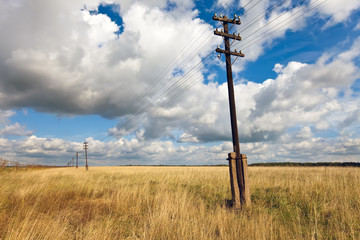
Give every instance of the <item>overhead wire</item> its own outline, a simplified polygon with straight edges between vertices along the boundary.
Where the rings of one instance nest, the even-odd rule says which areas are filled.
[[[173,85],[173,82],[172,84],[171,80],[176,78],[177,77],[181,75],[181,73],[177,73],[177,74],[170,76],[170,77],[166,83],[164,83],[159,90],[161,90],[161,88],[162,88],[166,85]],[[189,63],[191,62],[188,61],[190,56],[188,56],[182,63],[182,68],[186,68],[189,67]],[[211,44],[212,40],[213,39],[208,39],[206,43],[205,44],[206,46],[210,44]],[[198,49],[195,53],[195,55],[199,53],[200,50],[201,52],[201,49]],[[157,91],[157,93],[160,93],[160,91]],[[157,94],[153,95],[153,96],[157,96],[155,95]],[[213,35],[210,36],[213,37]]]
[[[203,30],[200,35],[199,32],[196,35],[195,33],[195,37],[191,39],[184,47],[177,56],[174,57],[172,61],[168,64],[153,82],[154,82],[158,79],[160,79],[163,74],[167,71],[175,67],[176,62],[175,59],[180,59],[179,55],[183,56],[182,55],[185,50],[194,40],[198,40],[198,39],[206,30],[207,26],[205,25],[204,24]],[[138,112],[140,106],[141,106],[138,101],[136,106],[135,107],[133,103],[129,109],[132,109],[132,111],[128,111],[122,119],[126,119],[129,114],[133,114],[137,112]],[[150,98],[159,93],[159,89],[165,88],[163,87],[170,83],[168,82],[164,82],[160,87]],[[184,60],[179,64],[178,65],[180,66],[195,54],[191,54]],[[146,90],[151,92],[158,84],[157,81],[156,83],[151,85],[152,87]],[[117,127],[123,124],[121,120],[120,120],[116,126]],[[227,4],[231,3],[231,0],[227,3]],[[174,77],[176,76],[172,76],[170,80]],[[205,40],[200,44],[201,45]],[[213,36],[212,34],[209,36]]]
[[[192,82],[188,85],[184,85],[191,77],[190,73],[195,70],[199,70],[199,68],[197,68],[202,61],[204,61],[208,58],[210,54],[208,54],[208,55],[198,62],[191,70],[186,73],[177,81],[172,84],[163,92],[161,94],[157,91],[160,95],[151,101],[146,105],[138,111],[134,112],[137,114],[140,114],[145,112],[145,110],[149,110],[150,107],[153,107],[153,104],[162,97],[169,97],[171,93],[172,94],[174,93],[171,100],[166,103],[170,103],[173,102],[176,98],[182,94],[187,90],[197,83],[197,81]],[[185,87],[181,89],[177,92],[175,92],[176,88],[173,87],[176,86],[180,86],[175,84],[181,84],[185,86]],[[286,0],[284,1],[279,1],[274,5],[270,8],[273,9],[281,5],[281,4],[278,3],[282,3],[286,2]],[[124,126],[125,124],[121,122],[119,122],[115,127],[120,128]],[[186,44],[184,48],[179,52],[183,52],[186,47],[194,40],[192,40]],[[132,116],[133,117],[127,118],[126,122],[133,119],[134,115]],[[187,59],[186,60],[192,56],[193,55],[188,55]],[[201,79],[202,81],[203,77],[199,77],[201,78],[197,78],[197,80]],[[250,1],[247,5],[254,1]],[[258,3],[256,3],[251,7],[253,7]],[[172,64],[168,64],[168,66],[166,67],[168,67]],[[164,84],[167,86],[168,82]],[[185,59],[182,63],[186,62]],[[328,0],[325,0],[323,3],[327,1]],[[252,46],[250,45],[245,48]],[[305,13],[301,15],[301,16],[305,14]],[[176,76],[172,76],[172,78],[174,77]]]
[[[248,42],[244,43],[238,47],[242,49],[242,50],[246,49],[258,42],[262,40],[275,32],[280,29],[296,20],[304,15],[309,12],[318,7],[327,1],[328,0],[324,0],[324,1],[316,5],[309,9],[310,8],[304,8],[299,10],[299,11],[285,19],[275,26],[272,27],[267,30],[261,34],[258,35]],[[314,2],[309,5],[310,6],[321,0],[315,0]],[[280,26],[278,25],[284,22],[286,23]],[[270,32],[269,31],[273,29],[275,28],[275,30]],[[265,35],[261,35],[265,33],[269,33]],[[286,22],[285,21],[290,19],[290,21]],[[297,16],[300,13],[303,13],[298,16]],[[295,16],[296,16],[298,17],[292,18]]]
[[[159,81],[156,80],[160,80],[163,76],[167,72],[176,67],[177,65],[180,66],[185,62],[192,56],[190,55],[184,60],[180,63],[177,63],[181,60],[181,56],[183,56],[185,50],[185,54],[191,50],[192,49],[187,47],[194,41],[197,41],[206,31],[208,26],[204,25],[202,29],[194,35],[194,36],[169,63],[160,73],[153,81],[151,81],[147,88],[143,91],[145,92],[147,96],[153,97],[153,95],[154,95],[168,84],[168,82],[163,83]],[[137,101],[132,103],[131,104],[128,108],[128,109],[132,109],[137,108],[141,105],[142,105],[142,102]],[[127,110],[123,116],[126,116],[133,113],[135,111],[131,111]],[[233,1],[229,0],[225,5],[225,7]],[[158,89],[154,92],[152,91],[156,89]],[[197,46],[191,46],[194,48]],[[199,45],[198,48],[200,47]],[[169,81],[171,80],[170,78]]]
[[[256,2],[252,7],[257,4]],[[250,2],[247,4],[248,5]]]
[[[170,62],[160,73],[157,77],[156,77],[149,83],[148,84],[148,88],[144,89],[144,93],[146,93],[151,96],[157,93],[153,91],[157,88],[157,92],[158,91],[164,87],[167,84],[157,80],[161,80],[164,74],[179,65],[183,64],[184,61],[179,64],[178,61],[180,61],[181,57],[184,52],[193,41],[198,39],[201,35],[200,33],[204,33],[206,30],[206,26],[204,26],[203,31],[198,32],[195,36],[195,37],[190,40],[184,47]],[[130,105],[128,109],[134,109],[136,106],[141,105],[139,102],[133,102],[131,106]],[[133,112],[126,111],[125,115],[126,115]]]
[[[272,20],[266,23],[267,24],[259,28],[250,34],[250,36],[251,36],[260,31],[260,30],[264,28],[268,25],[272,23],[280,18],[284,15],[289,12],[289,11],[290,10],[282,12],[279,16],[278,16]],[[302,0],[297,3],[299,4],[297,4],[289,10],[294,9],[297,7],[306,0]],[[248,39],[248,37],[243,37],[243,41],[238,43],[242,43]],[[242,29],[242,31],[243,31],[248,28],[244,28],[246,29]],[[314,1],[316,2],[318,0]]]
[[[158,94],[161,94],[161,90],[165,89],[164,91],[166,91],[165,87],[172,84],[172,80],[179,76],[180,73],[176,74],[174,74],[169,78],[163,79],[168,81],[164,81],[154,85],[154,86],[158,86],[157,87],[156,91],[152,91],[152,89],[156,89],[154,87],[150,89],[146,90],[149,99],[153,99],[154,98],[159,99],[155,96]],[[126,112],[125,117],[122,118],[126,120],[130,114],[131,115],[137,114],[142,111],[143,111],[143,107],[142,106],[147,103],[145,102],[136,102],[136,104],[131,104],[133,105],[129,108],[130,110]],[[190,55],[185,58],[186,59],[181,59],[182,61],[176,65],[173,66],[174,69],[177,66],[188,67],[189,63],[188,59],[192,56]],[[192,51],[192,53],[196,52],[196,54],[201,50],[201,46],[206,40],[205,38],[201,43],[197,45],[193,45],[191,49],[189,50],[192,50],[197,47],[198,51]],[[118,127],[122,124],[123,121],[119,121],[117,125],[115,126]],[[211,38],[210,40],[208,39],[211,35],[207,38],[207,43],[211,42]]]
[[[190,84],[183,85],[180,91],[171,91],[167,97],[166,101],[164,101],[161,103],[155,106],[152,105],[147,111],[147,114],[151,116],[152,116],[160,111],[160,109],[165,109],[169,108],[170,104],[171,104],[180,96],[185,92],[196,84],[202,82],[203,78],[202,74],[201,76],[195,77],[193,76],[189,77],[191,80]],[[199,70],[200,71],[206,67],[202,66]]]
[[[178,65],[180,66],[184,64],[191,56],[191,55],[185,58],[182,62],[178,63],[180,60],[182,55],[184,55],[184,51],[187,49],[187,52],[191,50],[190,47],[188,50],[187,48],[194,40],[198,40],[206,31],[208,26],[204,25],[203,29],[196,34],[195,35],[172,60],[161,72],[155,79],[156,80],[152,81],[149,85],[149,88],[145,89],[144,93],[145,92],[146,92],[148,96],[150,91],[150,98],[157,93],[165,86],[169,83],[167,82],[161,84],[161,82],[157,80],[161,79],[162,75],[163,75],[168,71],[174,68]],[[127,109],[131,109],[138,108],[141,104],[138,103],[140,102],[136,102],[137,108],[135,105],[134,107],[135,103],[134,101],[131,106]],[[157,87],[156,93],[152,93],[152,90],[156,88]],[[127,112],[125,115],[133,113],[135,111],[130,111],[132,112]],[[231,3],[231,0],[227,3],[227,4]],[[194,48],[197,46],[193,47]],[[173,78],[169,79],[170,80]]]
[[[145,111],[149,107],[157,100],[161,97],[163,97],[165,93],[166,94],[170,94],[175,91],[174,87],[172,90],[171,87],[172,87],[176,84],[182,83],[179,81],[174,83],[166,90],[169,92],[170,90],[170,93],[167,93],[166,91],[161,94],[161,95],[157,97],[144,107],[140,109],[138,108],[134,109],[136,110],[132,112],[136,114],[135,115]],[[116,128],[120,128],[126,124],[126,122],[130,122],[134,117],[134,116],[129,118],[129,117],[124,118],[122,119],[126,121],[119,121],[119,122],[116,126]],[[184,82],[190,79],[190,78],[186,79],[185,78]],[[244,6],[244,7],[252,2],[251,0],[249,3]],[[251,6],[254,7],[258,2]],[[184,77],[180,79],[180,80],[184,78]],[[182,90],[179,91],[183,92]],[[201,62],[200,60],[199,64]],[[177,96],[179,95],[178,93]],[[188,57],[190,57],[189,55]],[[165,84],[167,84],[166,82]],[[182,84],[184,84],[183,82]],[[140,106],[139,104],[138,106]]]
[[[291,21],[286,23],[279,28],[275,29],[275,31],[276,31],[282,27],[286,25],[291,23],[293,21],[302,16],[308,12],[319,6],[325,2],[328,0],[326,0],[321,3],[315,6],[302,14],[295,19],[294,19]],[[299,11],[294,15],[292,16],[296,16],[300,11]],[[251,47],[249,46],[251,45],[247,46],[247,47]],[[283,3],[286,1],[281,2]],[[297,5],[298,6],[301,2]],[[279,6],[278,4],[277,6]]]
[[[204,63],[205,64],[196,67],[195,72],[192,72],[191,75],[185,77],[187,78],[178,85],[175,86],[177,87],[181,87],[180,89],[182,90],[178,91],[174,91],[178,89],[179,88],[174,88],[169,92],[167,93],[166,98],[170,100],[164,101],[163,101],[159,104],[155,106],[151,104],[150,104],[148,109],[146,110],[147,114],[151,116],[153,114],[159,111],[158,107],[163,107],[161,108],[167,107],[179,96],[181,95],[197,83],[201,83],[203,79],[203,75],[199,76],[195,78],[193,77],[198,73],[197,71],[200,71],[205,68],[205,65],[211,60],[210,57],[213,53],[209,53],[200,63]],[[188,81],[192,80],[190,84],[186,84],[187,80]]]
[[[195,71],[199,70],[199,66],[202,62],[203,61],[198,61],[197,64],[187,71],[187,73],[182,76],[178,76],[179,78],[178,80],[172,83],[171,84],[164,92],[158,92],[158,95],[150,100],[149,102],[144,105],[140,106],[140,104],[135,110],[137,111],[133,111],[133,114],[127,116],[127,118],[123,121],[118,122],[115,127],[118,129],[122,128],[122,127],[126,126],[127,123],[131,123],[131,122],[137,115],[141,114],[151,107],[154,103],[163,97],[167,97],[167,94],[174,91],[178,85],[179,85],[183,82],[188,81],[192,75],[191,74]],[[209,42],[208,40],[208,44],[211,44],[211,38]]]
[[[246,10],[249,11],[262,1],[263,0],[258,0],[257,2],[250,7],[248,7],[250,8]],[[250,3],[250,2],[249,1],[249,3]],[[245,9],[245,6],[244,7]]]
[[[182,82],[182,83],[190,79],[192,75],[189,76],[189,74],[193,74],[195,70],[199,70],[200,68],[200,64],[203,62],[201,61],[200,61],[192,68],[176,82],[171,85],[167,90],[167,91],[162,93],[154,99],[153,99],[139,110],[137,113],[131,116],[127,119],[127,122],[131,122],[135,117],[137,115],[144,112],[148,109],[153,106],[154,103],[158,100],[163,97],[167,97],[166,93],[167,94],[174,92],[176,88],[175,87],[179,86],[176,84],[181,84],[181,80]],[[121,128],[121,127],[125,126],[126,122],[118,125],[116,125],[117,128]],[[211,54],[208,54],[207,58]]]
[[[269,10],[265,11],[264,13],[257,16],[251,20],[247,22],[247,23],[243,28],[242,26],[244,25],[240,25],[240,26],[237,30],[238,32],[242,32],[246,30],[255,24],[265,16],[268,12],[272,12],[273,11],[284,4],[290,0],[278,0],[275,4],[270,7]]]

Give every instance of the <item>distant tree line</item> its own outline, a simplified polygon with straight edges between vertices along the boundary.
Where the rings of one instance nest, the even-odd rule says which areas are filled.
[[[249,164],[249,166],[296,166],[311,167],[315,167],[319,166],[319,167],[323,166],[336,167],[360,167],[360,162],[319,162],[313,163],[309,162],[305,163],[293,162],[272,162],[268,163],[257,163]]]
[[[33,168],[46,168],[51,167],[53,166],[49,166],[37,164],[29,164],[21,163],[17,161],[13,161],[7,160],[1,157],[0,158],[0,171],[3,170],[18,169],[18,168],[22,169]]]

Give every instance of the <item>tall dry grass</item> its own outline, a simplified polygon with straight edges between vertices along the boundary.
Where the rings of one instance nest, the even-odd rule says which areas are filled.
[[[252,207],[237,213],[226,208],[226,200],[230,198],[228,168],[224,167],[96,167],[88,170],[69,168],[0,173],[0,239],[7,239],[360,239],[360,169],[350,168],[255,167],[248,169],[252,195]]]

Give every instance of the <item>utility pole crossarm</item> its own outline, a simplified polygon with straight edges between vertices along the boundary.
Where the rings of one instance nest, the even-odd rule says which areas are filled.
[[[240,40],[239,41],[243,39],[239,36],[241,35],[239,34],[236,35],[234,32],[234,34],[230,34],[226,33],[216,30],[214,32],[215,36],[216,35],[229,38],[236,40]]]
[[[236,18],[236,17],[235,15],[234,19],[229,19],[225,16],[219,17],[215,15],[212,19],[218,21],[224,22],[232,24],[240,25],[241,24],[240,17]]]
[[[215,51],[219,53],[225,54],[229,54],[235,56],[242,57],[246,56],[240,51],[241,52],[235,52],[223,50],[219,48],[218,47]]]

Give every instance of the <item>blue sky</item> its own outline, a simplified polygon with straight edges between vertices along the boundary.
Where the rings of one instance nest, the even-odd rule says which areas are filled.
[[[360,3],[356,0],[266,1],[245,0],[194,1],[190,0],[116,1],[33,1],[0,1],[0,30],[3,34],[0,45],[0,157],[13,161],[54,165],[64,165],[78,152],[82,153],[82,142],[89,141],[89,165],[153,164],[224,164],[228,152],[232,150],[224,56],[219,61],[214,50],[218,44],[223,47],[222,38],[213,35],[214,28],[222,27],[212,19],[213,14],[241,15],[242,25],[233,27],[231,31],[239,32],[244,40],[231,46],[243,51],[245,56],[233,64],[239,131],[242,152],[248,155],[248,163],[283,161],[315,162],[320,161],[359,161],[360,151],[360,57]]]

